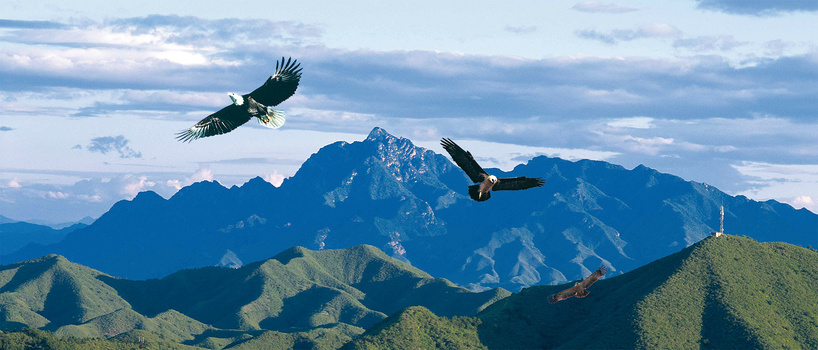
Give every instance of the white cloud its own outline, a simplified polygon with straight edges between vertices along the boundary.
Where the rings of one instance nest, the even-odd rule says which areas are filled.
[[[20,188],[22,187],[19,182],[19,180],[17,177],[13,177],[7,184],[7,186],[11,188]]]
[[[681,30],[672,25],[665,23],[652,23],[638,26],[634,29],[617,29],[606,33],[598,31],[594,29],[585,29],[576,31],[575,34],[582,38],[594,40],[609,44],[616,44],[621,41],[631,41],[639,39],[652,38],[679,38],[682,34]]]
[[[177,190],[181,189],[183,187],[181,181],[175,179],[171,179],[166,181],[166,185],[169,187],[172,187],[176,189]]]
[[[654,118],[646,117],[630,117],[628,118],[621,118],[609,121],[607,124],[608,126],[616,128],[623,128],[646,129],[655,128],[655,125],[653,124]]]
[[[623,13],[637,11],[639,10],[635,8],[626,7],[622,6],[612,3],[602,3],[594,1],[583,1],[573,6],[572,9],[582,12],[597,13]]]
[[[681,38],[674,41],[673,46],[679,48],[684,48],[699,52],[710,51],[728,51],[738,47],[744,46],[749,44],[748,42],[738,41],[731,35],[721,35],[719,36],[702,36],[691,38]]]
[[[818,208],[812,199],[818,191],[818,165],[810,164],[777,164],[762,162],[742,162],[731,166],[742,174],[750,178],[749,182],[755,186],[750,189],[740,193],[749,197],[763,200],[772,199],[791,204],[796,208],[805,207],[811,211],[818,213]]]
[[[130,198],[135,197],[138,193],[143,191],[154,186],[156,182],[148,181],[147,176],[139,176],[134,179],[135,181],[126,184],[122,189],[122,194],[126,195]]]
[[[464,137],[529,148],[496,156],[524,158],[540,154],[611,159],[639,164],[676,157],[676,169],[741,161],[817,163],[818,149],[814,102],[818,93],[813,72],[815,53],[770,59],[756,49],[797,52],[789,47],[803,38],[786,36],[786,42],[765,36],[766,46],[736,46],[752,35],[739,30],[704,30],[694,30],[682,20],[611,29],[615,22],[595,21],[617,18],[625,23],[641,23],[630,14],[615,17],[576,12],[615,13],[623,8],[617,4],[586,1],[562,12],[600,26],[596,35],[615,43],[629,41],[633,44],[613,48],[584,40],[533,59],[519,58],[502,48],[487,56],[440,51],[331,48],[296,41],[320,37],[318,27],[262,20],[215,20],[175,16],[157,16],[55,25],[51,23],[16,23],[0,37],[0,72],[5,78],[0,97],[10,118],[2,122],[14,130],[1,136],[36,139],[14,144],[20,152],[2,152],[4,169],[14,160],[14,168],[112,172],[83,178],[115,179],[118,172],[168,171],[146,175],[151,189],[165,195],[195,181],[261,175],[270,182],[280,178],[271,169],[288,172],[276,162],[286,158],[293,167],[324,144],[308,137],[279,140],[291,129],[327,136],[330,130],[364,135],[375,125],[413,138]],[[287,127],[255,137],[258,126],[250,125],[232,134],[182,148],[171,141],[179,120],[195,121],[229,103],[225,91],[247,92],[262,82],[272,68],[272,52],[296,56],[305,67],[303,85],[282,107],[289,115]],[[41,161],[36,166],[9,156],[65,139],[64,150],[100,135],[117,135],[124,130],[145,158],[127,161],[108,155],[109,165],[100,166],[103,156],[89,157],[87,152],[55,153],[48,160],[43,151],[28,155]],[[95,188],[117,187],[103,192],[69,190],[70,186],[51,190],[68,194],[74,199],[106,203],[128,183],[137,191],[138,176],[127,181],[108,184],[94,183]],[[492,34],[521,42],[537,38],[545,32],[522,21],[494,28]],[[45,127],[19,122],[26,116],[94,116],[99,118],[64,118]],[[219,159],[265,159],[255,165],[219,164]],[[190,174],[195,163],[210,164],[214,171]],[[743,55],[738,66],[721,49]],[[636,46],[649,48],[645,56],[630,55]],[[644,42],[645,38],[664,39],[663,47]],[[589,54],[563,57],[564,52],[584,52],[591,47]],[[242,153],[227,148],[231,143],[242,143]],[[682,53],[708,53],[714,55],[672,56]],[[21,190],[35,180],[24,177]],[[728,183],[746,184],[741,178]],[[604,51],[612,56],[595,56]]]
[[[103,201],[103,198],[99,195],[86,195],[82,194],[84,195],[77,195],[76,198],[86,201],[94,203],[99,203]]]
[[[203,165],[193,174],[189,177],[184,180],[188,184],[204,181],[213,181],[213,173],[208,165]]]
[[[104,154],[115,150],[120,156],[120,158],[142,158],[142,153],[134,150],[128,146],[129,141],[122,135],[115,136],[99,137],[92,139],[90,144],[86,147],[87,150],[93,152],[98,152]],[[71,148],[77,148],[75,146]]]
[[[656,155],[666,146],[671,145],[675,142],[673,138],[656,137],[648,138],[635,137],[627,134],[623,139],[623,146],[627,149],[633,152],[637,152],[652,155]]]
[[[714,150],[717,152],[723,153],[732,152],[738,150],[738,148],[730,145],[726,145],[722,146],[718,146],[714,147]]]
[[[264,174],[263,179],[277,187],[281,186],[285,178],[285,176],[279,173],[277,172],[279,171],[273,170],[275,171],[271,174]]]
[[[164,16],[150,16],[143,18],[118,19],[107,22],[82,21],[68,25],[44,28],[38,27],[20,27],[5,31],[0,43],[12,44],[14,49],[0,51],[0,71],[39,76],[48,75],[68,79],[86,80],[91,75],[98,81],[128,81],[132,83],[148,80],[169,80],[184,81],[187,79],[171,72],[181,69],[214,67],[222,69],[241,65],[243,57],[231,58],[239,47],[268,47],[273,44],[292,43],[295,37],[318,37],[321,31],[316,27],[290,22],[274,22],[262,19],[250,20],[227,19],[211,20],[192,17]]]
[[[49,191],[47,192],[46,193],[47,197],[53,199],[65,199],[71,196],[67,193],[58,191]]]
[[[802,195],[801,196],[797,196],[792,202],[792,204],[795,208],[799,208],[803,207],[808,208],[815,208],[815,203],[811,197]]]
[[[177,190],[197,182],[206,181],[213,181],[214,177],[214,173],[207,164],[200,164],[199,168],[192,174],[182,180],[174,179],[169,179],[164,182],[166,186],[170,187]]]

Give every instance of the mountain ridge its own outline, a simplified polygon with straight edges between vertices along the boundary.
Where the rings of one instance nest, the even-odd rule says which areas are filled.
[[[260,260],[296,245],[318,250],[370,244],[425,271],[476,290],[499,287],[514,290],[533,285],[562,283],[577,278],[603,264],[614,274],[622,273],[693,244],[717,229],[719,205],[725,206],[725,226],[728,232],[741,232],[762,241],[788,241],[795,244],[818,246],[818,215],[772,201],[757,202],[742,196],[730,196],[709,185],[689,181],[642,166],[630,170],[611,163],[587,160],[571,161],[539,156],[508,171],[486,169],[499,176],[545,176],[548,182],[541,188],[499,194],[480,204],[468,198],[465,188],[472,183],[446,156],[413,145],[409,139],[396,137],[377,127],[363,141],[331,143],[310,156],[297,173],[277,187],[257,178],[229,189],[215,182],[200,182],[184,188],[167,200],[150,191],[118,204],[90,226],[71,233],[59,243],[43,247],[27,247],[2,259],[16,261],[55,252],[117,276],[140,279],[163,277],[180,269],[218,264],[226,254],[244,261]]]
[[[124,280],[72,262],[55,254],[0,267],[0,329],[35,328],[51,331],[61,337],[72,336],[85,338],[112,337],[136,331],[149,331],[180,344],[220,348],[238,342],[243,342],[266,333],[295,334],[316,344],[324,344],[319,335],[326,333],[331,344],[347,341],[396,310],[413,305],[424,305],[440,315],[473,315],[495,301],[508,296],[510,292],[500,289],[478,293],[459,287],[444,279],[436,279],[424,272],[392,258],[373,246],[357,246],[352,248],[314,251],[301,247],[291,248],[273,257],[236,268],[210,267],[182,270],[158,280]]]
[[[589,288],[590,294],[584,298],[571,298],[550,305],[546,297],[571,285],[533,286],[493,304],[477,315],[458,322],[423,313],[420,306],[394,314],[348,344],[345,348],[371,348],[377,344],[403,343],[413,347],[412,339],[423,339],[426,344],[445,340],[452,344],[467,343],[477,347],[500,348],[631,348],[640,349],[663,348],[815,348],[818,344],[818,265],[818,252],[784,243],[760,243],[745,237],[724,235],[705,239],[682,250],[621,275],[603,278]],[[435,325],[421,330],[410,326],[428,318]]]

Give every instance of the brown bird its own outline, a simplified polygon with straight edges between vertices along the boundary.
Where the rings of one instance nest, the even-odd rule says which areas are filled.
[[[515,178],[498,178],[485,172],[479,164],[474,159],[470,152],[466,151],[449,139],[443,137],[441,144],[450,155],[455,162],[467,175],[472,181],[479,184],[469,186],[468,191],[471,198],[479,202],[488,200],[491,195],[491,190],[520,190],[542,186],[545,181],[543,178],[513,177]]]
[[[281,62],[276,62],[276,69],[274,74],[267,79],[263,85],[248,94],[240,95],[229,91],[228,95],[233,103],[206,117],[190,128],[177,133],[177,140],[187,142],[206,137],[227,133],[241,126],[255,116],[260,125],[270,128],[279,128],[285,123],[284,112],[270,108],[279,104],[293,95],[298,87],[301,75],[301,70],[296,60],[289,59],[285,61],[283,56]]]
[[[575,296],[581,299],[591,293],[585,289],[594,283],[601,277],[606,274],[607,270],[604,265],[597,270],[582,281],[580,282],[576,282],[574,286],[549,296],[547,301],[550,303],[554,303]]]

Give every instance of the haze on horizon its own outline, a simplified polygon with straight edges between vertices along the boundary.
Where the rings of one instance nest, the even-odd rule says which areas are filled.
[[[361,141],[374,126],[445,155],[438,140],[447,136],[473,152],[484,166],[508,169],[537,155],[604,160],[631,168],[639,164],[759,200],[774,199],[818,212],[818,110],[814,101],[818,101],[818,5],[803,1],[751,2],[736,0],[611,1],[489,2],[335,3],[246,1],[235,7],[217,1],[124,3],[107,1],[31,2],[11,0],[0,21],[0,214],[14,219],[59,222],[101,215],[115,202],[149,189],[167,197],[183,186],[202,180],[216,180],[229,187],[259,176],[275,184],[294,174],[304,159],[332,141]],[[287,124],[274,131],[249,123],[229,134],[181,145],[172,135],[231,102],[226,92],[247,93],[265,80],[281,56],[297,58],[305,70],[297,93],[277,108],[287,111]]]

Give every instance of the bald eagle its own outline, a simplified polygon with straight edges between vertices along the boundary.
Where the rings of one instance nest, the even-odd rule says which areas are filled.
[[[450,155],[455,162],[467,175],[472,181],[479,184],[469,186],[468,191],[471,198],[479,202],[488,200],[491,196],[491,190],[520,190],[542,186],[545,181],[543,178],[513,177],[515,178],[498,178],[485,172],[479,164],[475,161],[470,152],[466,151],[449,139],[443,138],[440,143]]]
[[[580,282],[576,282],[574,286],[549,296],[547,301],[550,303],[554,303],[574,296],[581,298],[587,296],[590,292],[585,290],[594,283],[601,277],[606,274],[607,270],[605,266],[602,266],[593,273]]]
[[[301,75],[300,64],[290,58],[285,62],[283,56],[281,62],[276,62],[276,69],[274,75],[270,76],[262,86],[245,95],[239,95],[230,91],[228,95],[233,103],[206,117],[190,128],[177,133],[177,140],[187,142],[200,138],[223,134],[234,130],[254,117],[258,119],[259,124],[269,128],[277,128],[282,126],[285,120],[283,111],[273,109],[269,106],[275,106],[284,101],[294,94],[298,86]]]

